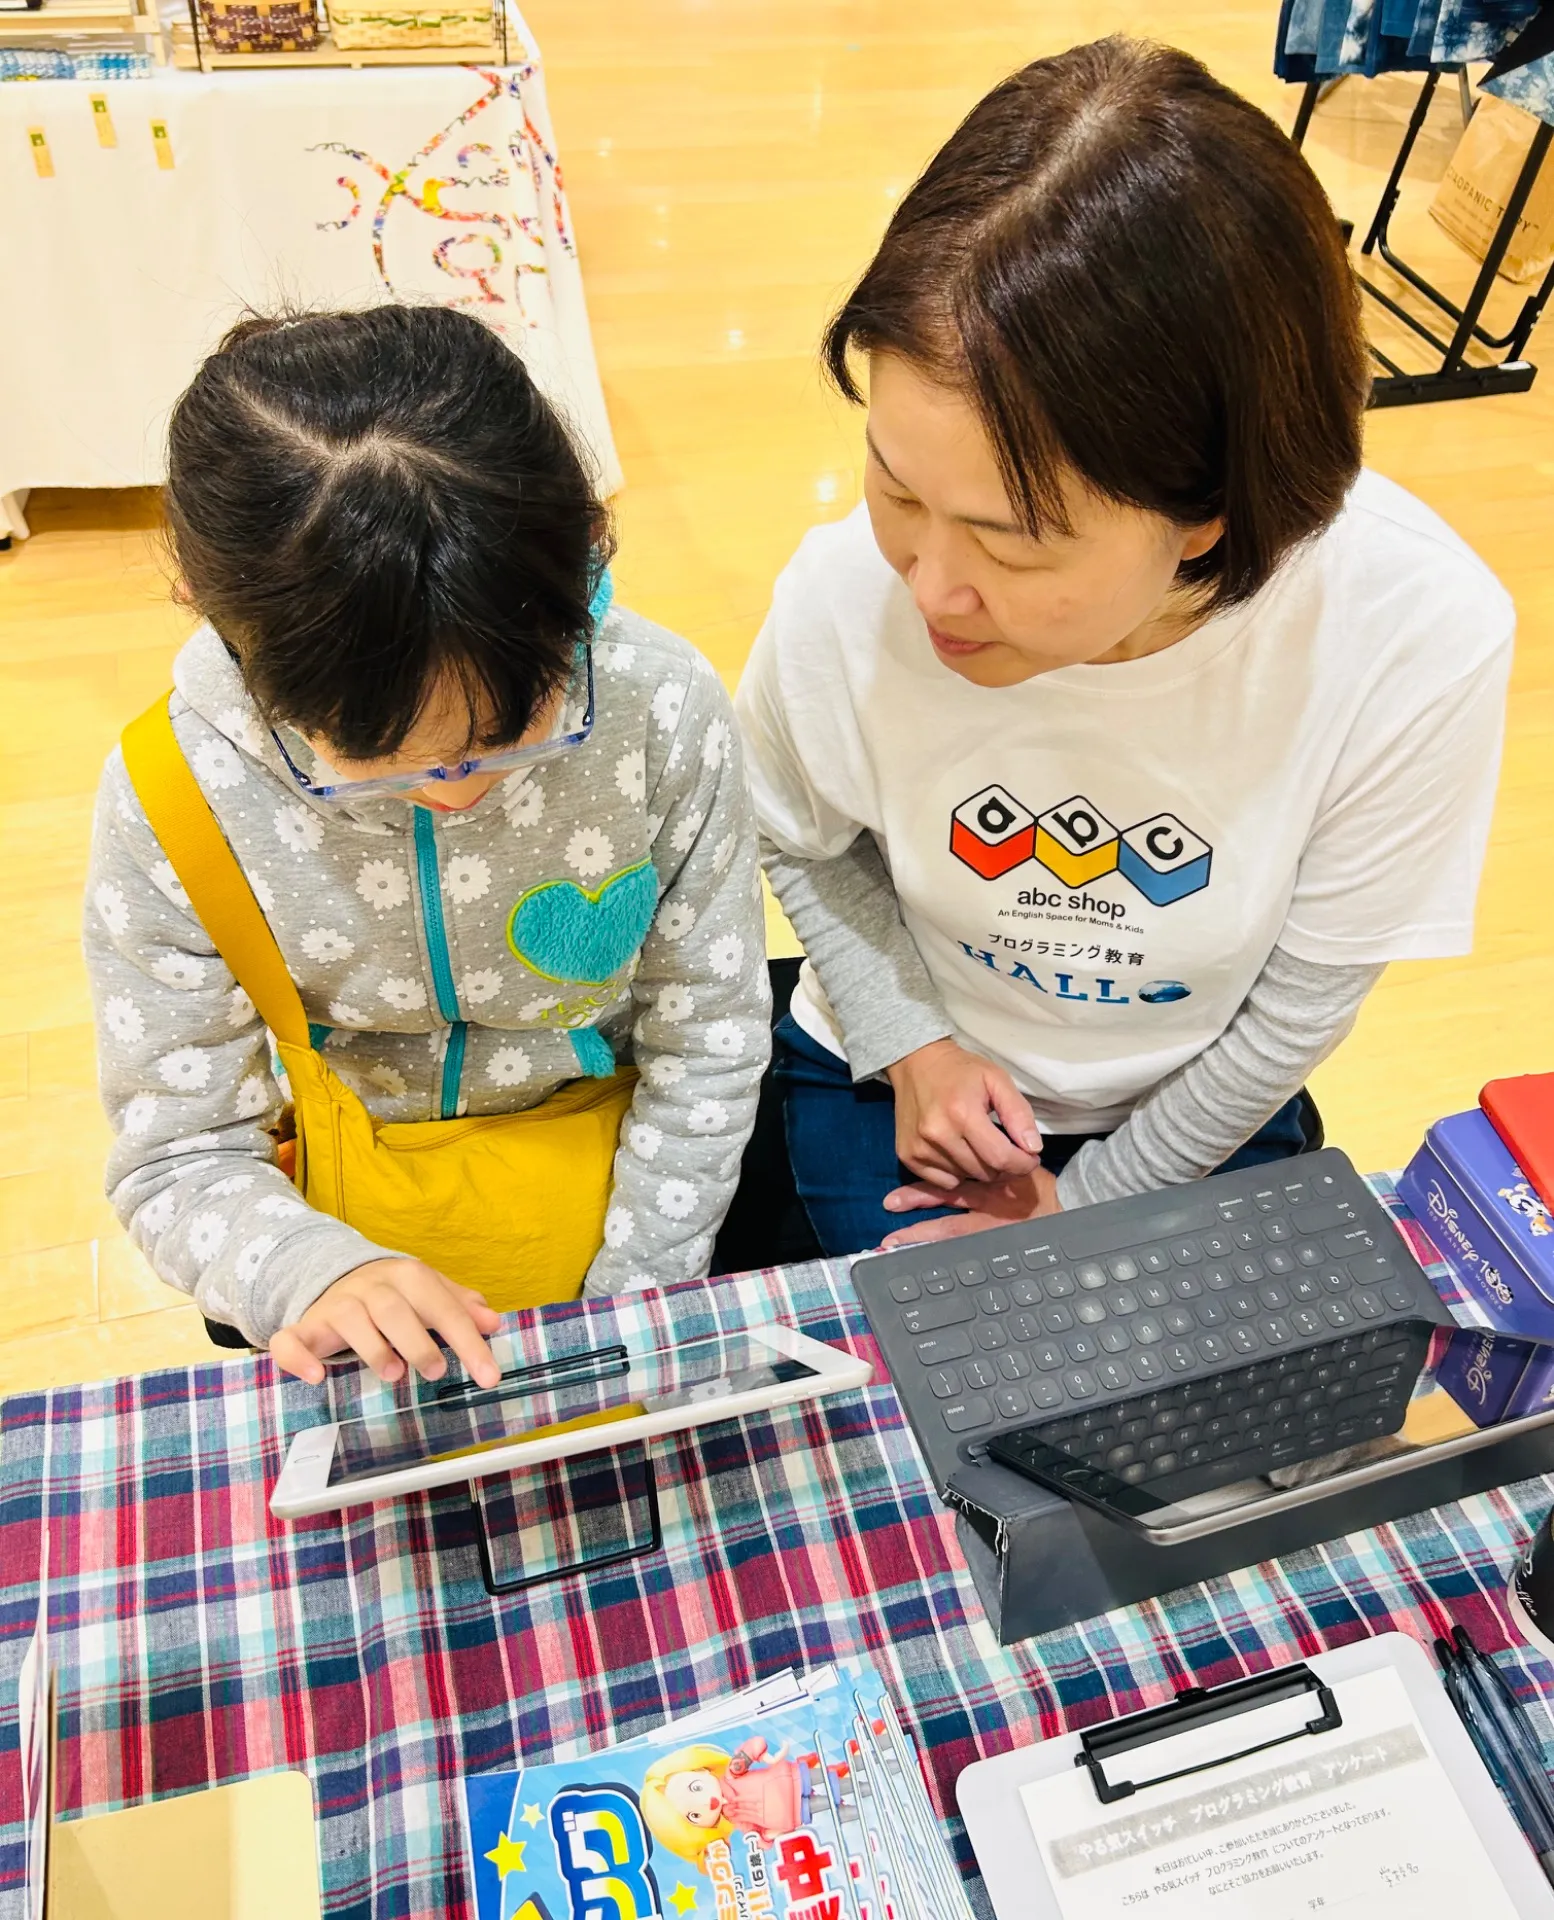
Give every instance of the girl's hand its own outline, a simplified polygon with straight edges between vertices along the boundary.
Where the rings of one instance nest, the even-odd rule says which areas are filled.
[[[923,1205],[943,1204],[945,1195],[966,1181],[989,1182],[1027,1176],[1038,1166],[1041,1138],[1031,1107],[1005,1071],[946,1037],[910,1053],[885,1070],[896,1097],[896,1141],[898,1158],[924,1181],[940,1191]]]
[[[433,1268],[412,1258],[388,1257],[366,1262],[328,1287],[293,1324],[278,1332],[268,1346],[272,1359],[283,1370],[317,1386],[325,1378],[324,1357],[352,1350],[386,1383],[399,1383],[412,1365],[426,1380],[440,1379],[446,1373],[448,1362],[431,1333],[440,1334],[480,1387],[495,1387],[501,1375],[484,1337],[494,1333],[501,1319],[474,1290],[458,1285]]]
[[[891,1211],[908,1211],[948,1205],[962,1210],[954,1216],[927,1222],[888,1235],[881,1244],[884,1249],[927,1244],[1061,1211],[1055,1175],[1038,1166],[1030,1174],[997,1183],[968,1182],[948,1192],[927,1184],[903,1186],[888,1195],[883,1204]]]

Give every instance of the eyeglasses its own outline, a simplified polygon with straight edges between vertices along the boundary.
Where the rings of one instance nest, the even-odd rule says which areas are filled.
[[[347,801],[410,792],[438,782],[456,782],[480,774],[507,772],[552,760],[583,745],[592,734],[595,717],[595,689],[591,647],[580,644],[577,650],[581,658],[574,667],[554,736],[546,740],[488,754],[450,766],[436,766],[422,770],[325,784],[311,778],[295,762],[275,728],[270,734],[295,782],[308,796],[321,801]]]

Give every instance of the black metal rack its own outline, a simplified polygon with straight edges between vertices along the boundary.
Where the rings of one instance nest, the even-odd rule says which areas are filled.
[[[1465,305],[1459,306],[1397,253],[1390,241],[1390,221],[1400,196],[1402,178],[1443,73],[1457,74],[1466,109],[1472,105],[1461,67],[1429,69],[1360,252],[1363,257],[1377,256],[1452,324],[1448,338],[1420,319],[1361,270],[1356,273],[1364,292],[1441,356],[1438,366],[1410,373],[1372,343],[1370,351],[1382,370],[1373,381],[1370,405],[1377,408],[1526,391],[1533,384],[1538,368],[1523,357],[1533,331],[1554,288],[1554,265],[1524,303],[1514,323],[1503,335],[1492,334],[1480,324],[1493,284],[1554,137],[1554,127],[1540,120],[1529,151]],[[1301,147],[1326,83],[1315,79],[1305,84],[1291,138]],[[1474,345],[1500,357],[1486,364],[1470,362],[1466,355]]]

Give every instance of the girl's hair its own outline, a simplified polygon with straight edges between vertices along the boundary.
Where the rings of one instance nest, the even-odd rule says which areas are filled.
[[[679,1858],[699,1866],[709,1844],[720,1839],[727,1841],[736,1829],[725,1819],[713,1827],[697,1827],[671,1806],[664,1789],[669,1778],[678,1773],[709,1771],[721,1779],[730,1764],[732,1756],[718,1747],[700,1743],[677,1751],[653,1763],[646,1771],[639,1803],[643,1820],[656,1840]]]
[[[453,309],[388,305],[364,311],[243,320],[204,363],[172,413],[165,503],[172,544],[188,597],[234,653],[253,698],[271,721],[289,723],[359,760],[392,756],[410,732],[435,684],[450,678],[469,699],[471,749],[514,744],[570,669],[575,644],[590,637],[589,598],[611,551],[609,519],[567,430],[515,354],[485,325]]]
[[[899,206],[873,261],[829,327],[824,350],[830,376],[849,399],[860,400],[848,350],[895,352],[972,401],[994,447],[1011,501],[1032,533],[1069,532],[1060,485],[1067,469],[1100,495],[1194,527],[1224,516],[1224,538],[1180,573],[1208,609],[1228,606],[1257,593],[1292,547],[1330,523],[1358,472],[1369,371],[1356,288],[1335,216],[1313,172],[1276,124],[1183,52],[1115,36],[1031,63],[985,97],[942,148]]]

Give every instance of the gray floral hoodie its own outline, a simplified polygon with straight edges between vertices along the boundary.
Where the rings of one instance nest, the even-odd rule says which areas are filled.
[[[634,1060],[642,1075],[623,1128],[603,1246],[588,1272],[587,1291],[604,1294],[703,1276],[750,1131],[769,1044],[769,1003],[754,830],[730,704],[709,663],[675,635],[618,608],[605,617],[595,642],[596,724],[585,746],[508,779],[467,812],[445,815],[388,798],[345,805],[314,800],[294,780],[214,630],[197,630],[175,661],[174,725],[180,743],[274,930],[329,1064],[381,1120],[420,1120],[527,1109],[566,1082]],[[276,1164],[269,1129],[283,1106],[265,1028],[193,915],[114,750],[100,785],[85,914],[85,945],[97,1016],[101,1093],[116,1134],[106,1184],[121,1219],[160,1275],[260,1343],[298,1316],[334,1279],[389,1250],[307,1206]]]

